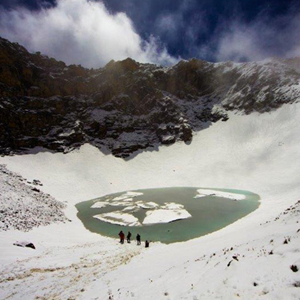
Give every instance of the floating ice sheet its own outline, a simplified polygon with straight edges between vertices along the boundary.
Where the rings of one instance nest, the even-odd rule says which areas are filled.
[[[116,197],[110,200],[113,201],[124,201],[128,199],[130,199],[128,195],[124,194],[123,195]]]
[[[98,201],[100,202],[96,202],[90,207],[93,208],[102,208],[107,206],[110,204],[108,202]]]
[[[133,192],[129,191],[125,193],[112,199],[112,201],[132,201],[134,197],[140,196],[144,194],[140,192]]]
[[[236,193],[224,192],[215,190],[203,189],[199,189],[197,190],[198,194],[193,198],[200,198],[206,196],[210,196],[223,197],[228,199],[237,200],[243,200],[247,197],[245,195]]]
[[[113,224],[124,226],[139,226],[141,225],[137,218],[130,214],[119,211],[115,211],[117,212],[112,212],[95,215],[94,218],[96,218],[102,221],[107,222]]]
[[[126,207],[121,211],[126,211],[135,212],[139,210],[139,207],[138,207],[134,205],[131,205]]]
[[[146,202],[138,201],[140,202],[136,202],[137,206],[144,209],[153,209],[159,207],[159,205],[157,203],[153,202]]]
[[[114,202],[108,202],[108,205],[111,206],[127,206],[129,203],[121,201],[117,202],[118,201]]]
[[[131,197],[135,197],[143,195],[143,193],[141,192],[132,192],[130,191],[126,193],[127,195]]]
[[[170,210],[166,209],[158,209],[156,210],[152,210],[147,212],[143,224],[146,225],[161,223],[167,223],[178,220],[189,218],[192,217],[190,213],[184,209],[174,209]]]
[[[161,206],[161,208],[169,210],[180,210],[184,208],[184,205],[172,202],[168,202],[170,203],[165,203],[165,205]]]

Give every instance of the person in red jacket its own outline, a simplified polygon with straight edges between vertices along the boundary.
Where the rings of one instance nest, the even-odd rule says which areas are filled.
[[[125,235],[122,230],[121,232],[120,230],[119,235],[120,239],[120,243],[123,244],[124,243]]]

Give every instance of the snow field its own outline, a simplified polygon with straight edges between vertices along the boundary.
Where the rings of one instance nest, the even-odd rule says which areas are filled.
[[[290,267],[294,265],[300,269],[299,230],[299,204],[293,209],[284,211],[300,199],[300,144],[299,140],[300,126],[300,103],[283,106],[272,113],[244,115],[232,114],[227,122],[218,122],[196,134],[191,144],[178,143],[169,147],[162,147],[157,151],[142,152],[132,160],[125,161],[102,153],[92,146],[84,145],[80,150],[67,154],[43,152],[36,154],[0,158],[0,163],[6,163],[8,169],[19,173],[28,180],[39,179],[44,185],[39,189],[68,204],[65,213],[72,222],[33,229],[29,232],[9,231],[0,233],[0,265],[2,277],[0,281],[1,297],[14,299],[42,297],[49,299],[118,299],[229,299],[300,299],[300,290],[297,284],[300,280],[300,272],[294,272]],[[231,188],[251,191],[260,195],[261,203],[259,209],[224,229],[191,241],[169,245],[151,244],[149,249],[141,248],[133,244],[121,246],[114,240],[88,232],[76,217],[75,203],[127,190],[172,186]],[[17,240],[29,240],[37,245],[37,250],[16,247],[11,244]],[[19,279],[9,280],[10,273]],[[95,259],[102,264],[96,266]]]

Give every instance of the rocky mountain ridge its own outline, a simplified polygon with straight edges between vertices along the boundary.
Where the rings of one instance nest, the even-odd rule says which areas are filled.
[[[0,153],[5,155],[23,151],[39,146],[50,150],[67,152],[86,143],[91,143],[101,150],[123,158],[129,157],[138,150],[155,149],[162,144],[171,144],[181,140],[187,143],[192,141],[193,132],[200,130],[219,120],[227,121],[227,111],[236,110],[248,114],[254,112],[264,113],[277,108],[286,103],[292,103],[300,100],[300,58],[286,60],[274,59],[261,62],[239,63],[226,62],[222,63],[212,63],[194,59],[180,62],[173,67],[163,67],[150,64],[141,64],[129,58],[120,62],[111,61],[105,67],[98,69],[88,69],[74,65],[68,66],[64,63],[38,53],[32,54],[18,44],[0,38]]]

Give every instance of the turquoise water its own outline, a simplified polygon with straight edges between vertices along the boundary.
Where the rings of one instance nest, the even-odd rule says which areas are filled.
[[[246,196],[245,200],[241,200],[237,201],[223,197],[209,196],[198,198],[194,198],[197,194],[197,188],[183,187],[172,188],[167,188],[136,190],[130,192],[139,192],[144,194],[133,198],[132,203],[139,201],[150,202],[154,202],[159,205],[163,205],[167,202],[177,203],[184,205],[184,209],[188,211],[192,216],[191,218],[174,221],[170,223],[148,225],[136,226],[122,226],[101,221],[93,217],[99,214],[123,210],[125,206],[107,206],[103,208],[90,208],[94,203],[100,201],[110,201],[114,198],[124,194],[126,192],[111,194],[95,199],[79,203],[76,206],[78,213],[77,215],[87,229],[105,236],[118,238],[119,231],[122,230],[126,235],[129,230],[132,234],[133,239],[138,232],[141,236],[142,240],[159,241],[165,243],[171,243],[184,241],[205,235],[218,230],[236,221],[257,209],[259,205],[259,196],[251,192],[238,190],[226,189],[214,189],[212,190],[242,194]],[[142,223],[149,209],[141,209],[135,212],[126,211],[126,213],[130,213],[136,217]]]

